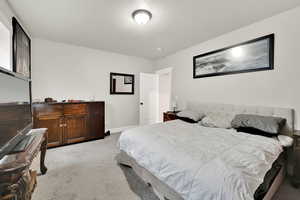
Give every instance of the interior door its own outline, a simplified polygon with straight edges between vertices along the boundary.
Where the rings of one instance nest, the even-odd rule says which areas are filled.
[[[65,116],[65,120],[64,133],[65,143],[68,144],[77,142],[84,141],[88,135],[87,130],[87,115],[73,115],[71,116]]]
[[[140,73],[140,125],[144,125],[156,123],[158,122],[158,93],[158,74]]]
[[[35,128],[45,128],[45,126],[48,130],[48,147],[54,147],[63,144],[63,118],[60,116],[50,115],[48,116],[41,116],[36,119],[34,125]]]

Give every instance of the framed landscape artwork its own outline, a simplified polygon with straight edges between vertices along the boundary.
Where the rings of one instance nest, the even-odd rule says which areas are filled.
[[[31,41],[29,37],[15,18],[13,17],[12,21],[13,27],[13,71],[19,74],[21,74],[27,78],[30,78],[31,74]]]
[[[254,71],[271,70],[274,68],[274,33],[269,35],[265,36],[252,40],[228,47],[196,56],[193,59],[193,77],[198,78],[214,76],[230,74],[250,72]]]

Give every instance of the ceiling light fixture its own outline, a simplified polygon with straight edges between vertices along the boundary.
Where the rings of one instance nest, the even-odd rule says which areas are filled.
[[[142,9],[137,9],[139,10],[135,10],[132,14],[132,17],[136,22],[137,23],[141,25],[143,25],[147,23],[151,20],[152,16],[152,13],[150,11]]]

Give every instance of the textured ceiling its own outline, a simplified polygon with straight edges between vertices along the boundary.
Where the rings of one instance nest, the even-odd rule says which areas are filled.
[[[262,0],[258,1],[250,0],[228,0],[224,1],[216,0],[46,0],[8,0],[9,4],[33,36],[46,39],[115,52],[123,54],[143,57],[151,59],[156,59],[167,55],[241,27],[277,14],[300,5],[300,0]],[[152,12],[153,16],[152,20],[146,25],[142,26],[135,23],[131,18],[131,14],[134,10],[144,8],[148,9]],[[157,50],[161,47],[161,51]]]

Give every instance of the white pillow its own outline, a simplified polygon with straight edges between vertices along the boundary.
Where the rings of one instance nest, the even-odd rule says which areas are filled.
[[[278,139],[280,143],[283,147],[289,147],[293,145],[293,138],[290,137],[285,135],[278,135]]]
[[[228,129],[233,127],[231,127],[231,122],[233,119],[235,115],[234,114],[226,113],[210,113],[201,120],[200,125],[207,127],[220,128],[224,128]]]
[[[185,110],[181,111],[178,113],[177,114],[178,117],[188,118],[194,120],[196,122],[202,119],[205,115],[203,113],[199,113],[195,111],[189,110]]]

